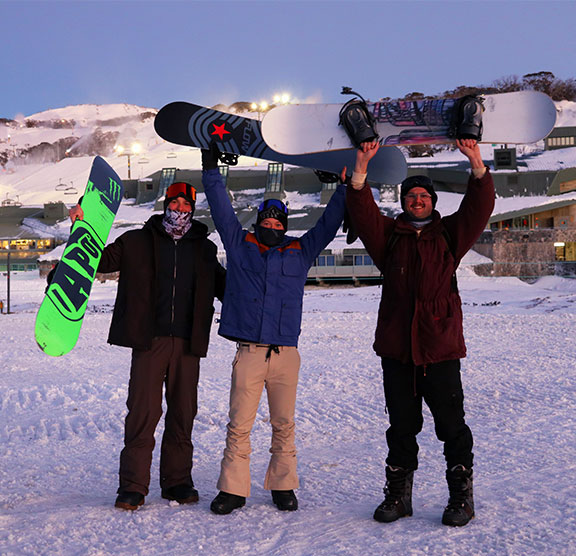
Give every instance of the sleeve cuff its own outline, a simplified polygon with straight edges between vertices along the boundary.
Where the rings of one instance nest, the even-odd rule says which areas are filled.
[[[367,174],[365,173],[361,173],[353,172],[351,179],[351,184],[354,189],[362,189],[364,186],[366,180]]]
[[[474,178],[479,179],[483,177],[485,174],[487,169],[485,166],[481,168],[472,168],[472,174]]]

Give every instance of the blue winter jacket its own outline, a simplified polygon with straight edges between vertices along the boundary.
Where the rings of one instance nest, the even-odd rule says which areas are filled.
[[[242,229],[234,211],[218,169],[203,171],[203,184],[214,222],[222,240],[227,256],[227,268],[226,287],[219,330],[220,335],[229,339],[285,346],[297,346],[301,325],[304,287],[309,269],[320,252],[332,241],[343,219],[345,208],[345,186],[339,186],[316,225],[300,238],[286,236],[284,241],[278,246],[269,248],[258,242],[255,234]]]

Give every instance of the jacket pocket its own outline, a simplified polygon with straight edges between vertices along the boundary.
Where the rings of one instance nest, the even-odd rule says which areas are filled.
[[[226,309],[226,313],[222,315],[222,319],[225,324],[235,330],[235,335],[245,338],[247,333],[254,332],[257,328],[260,321],[261,303],[257,296],[234,292],[230,292],[229,296],[222,307]]]
[[[307,275],[308,268],[304,264],[303,258],[300,253],[292,251],[287,251],[284,255],[282,259],[282,271],[283,275],[288,276],[295,277],[303,275]]]

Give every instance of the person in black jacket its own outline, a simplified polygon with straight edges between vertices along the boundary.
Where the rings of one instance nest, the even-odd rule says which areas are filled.
[[[197,410],[197,387],[199,375],[199,359],[206,356],[214,310],[213,297],[224,298],[225,271],[217,260],[217,247],[208,238],[208,227],[192,218],[195,206],[196,190],[189,184],[179,181],[167,189],[163,215],[153,215],[141,229],[126,232],[104,249],[97,272],[120,272],[117,295],[108,339],[109,343],[132,348],[132,355],[125,427],[125,444],[120,456],[119,487],[115,507],[133,511],[143,504],[149,490],[150,468],[154,444],[154,432],[162,413],[162,389],[165,384],[167,408],[160,460],[160,483],[163,498],[184,503],[196,502],[199,498],[191,476],[193,448],[191,437],[193,423]],[[79,204],[70,211],[72,221],[83,216],[81,208]]]

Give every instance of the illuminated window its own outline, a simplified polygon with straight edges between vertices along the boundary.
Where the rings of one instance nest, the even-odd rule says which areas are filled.
[[[283,163],[269,163],[268,167],[268,171],[266,187],[266,192],[280,192],[282,187],[283,167]]]
[[[565,243],[563,242],[556,242],[554,243],[555,253],[555,257],[557,261],[564,261],[566,260],[565,253]]]

